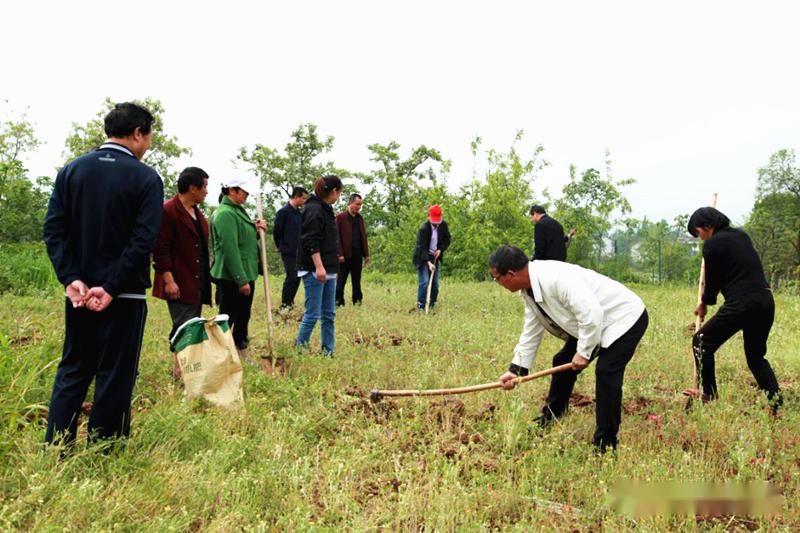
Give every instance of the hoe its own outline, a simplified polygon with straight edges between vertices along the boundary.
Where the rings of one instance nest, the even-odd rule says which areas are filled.
[[[419,390],[415,389],[397,390],[386,390],[372,389],[370,396],[371,401],[377,402],[386,397],[438,396],[443,396],[463,394],[498,388],[502,387],[500,381],[471,386],[445,389],[431,389]],[[571,363],[567,363],[525,376],[514,378],[511,382],[518,384],[542,377],[562,372],[573,368]]]

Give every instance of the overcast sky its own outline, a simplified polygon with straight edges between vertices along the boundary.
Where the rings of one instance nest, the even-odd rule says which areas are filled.
[[[150,96],[165,104],[165,129],[195,153],[188,163],[206,168],[215,184],[238,172],[231,163],[239,146],[261,143],[282,148],[294,126],[309,121],[336,138],[332,159],[345,168],[361,171],[372,169],[366,144],[396,139],[406,153],[419,143],[437,148],[453,162],[450,184],[453,189],[473,176],[470,138],[481,135],[485,146],[507,150],[518,128],[526,132],[522,150],[542,142],[549,165],[534,187],[558,192],[568,176],[568,166],[604,168],[604,149],[611,150],[615,177],[638,180],[626,190],[636,217],[669,218],[709,203],[713,192],[719,192],[719,208],[740,223],[752,205],[757,170],[777,148],[800,148],[800,74],[798,70],[800,4],[764,2],[516,2],[244,2],[228,0],[224,2],[4,2],[0,5],[2,65],[3,120],[29,106],[28,115],[45,145],[26,162],[33,175],[54,173],[72,122],[84,123],[95,115],[107,95],[117,101]]]

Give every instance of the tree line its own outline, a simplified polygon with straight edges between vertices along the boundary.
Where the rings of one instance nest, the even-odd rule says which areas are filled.
[[[440,204],[454,236],[445,268],[448,275],[477,280],[487,279],[486,257],[500,244],[513,244],[530,251],[534,229],[527,212],[534,202],[542,205],[567,228],[576,227],[579,235],[571,242],[567,260],[599,270],[621,281],[694,282],[699,268],[698,244],[684,232],[689,213],[680,214],[672,221],[629,218],[631,207],[623,191],[635,180],[615,178],[609,152],[603,169],[569,167],[569,182],[556,194],[540,186],[539,173],[548,165],[542,144],[524,149],[524,132],[519,131],[508,149],[485,148],[479,136],[471,141],[472,156],[482,172],[454,191],[447,187],[451,164],[437,149],[422,144],[406,150],[397,142],[368,144],[370,170],[356,172],[338,166],[328,158],[336,139],[321,133],[315,124],[301,124],[293,130],[283,148],[257,144],[240,147],[234,158],[241,171],[258,176],[264,195],[267,219],[284,203],[292,186],[300,185],[310,189],[315,177],[332,172],[343,178],[348,192],[357,191],[364,196],[364,212],[375,267],[382,272],[408,272],[417,228],[425,220],[428,205]],[[757,172],[757,194],[745,227],[763,261],[766,276],[774,286],[800,281],[800,172],[792,149],[780,149]],[[33,126],[24,115],[0,122],[0,243],[38,242],[53,180],[52,176],[31,177],[21,161],[41,145]],[[156,117],[152,147],[143,160],[161,174],[168,197],[175,192],[179,158],[193,154],[165,129],[163,104],[154,98],[140,100]],[[114,104],[107,98],[96,115],[84,124],[73,123],[62,154],[64,163],[99,146],[105,139],[102,119]],[[270,259],[271,268],[278,268],[280,262],[275,254]]]

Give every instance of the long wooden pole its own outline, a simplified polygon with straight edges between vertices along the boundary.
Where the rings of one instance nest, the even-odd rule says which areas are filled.
[[[438,396],[463,394],[493,389],[503,387],[499,381],[484,384],[457,388],[417,390],[412,389],[402,390],[380,390],[376,389],[371,392],[371,400],[377,401],[384,397]],[[525,376],[515,378],[511,381],[516,384],[520,384],[538,378],[572,369],[572,363],[567,363]]]
[[[706,267],[704,259],[702,259],[698,286],[697,305],[702,304],[702,297],[705,289],[706,273]],[[692,349],[693,373],[693,393],[699,395],[699,376],[697,362],[694,352]],[[694,333],[696,334],[700,329],[703,323],[704,318],[697,314],[695,321]],[[712,198],[711,207],[716,208],[718,193],[713,193]]]
[[[431,295],[432,287],[435,271],[431,271],[429,267],[429,281],[427,289],[426,303],[425,308],[425,314],[429,314]],[[434,260],[434,267],[435,265],[435,258]]]
[[[264,231],[258,228],[258,233],[260,245],[261,262],[263,266],[263,273],[264,295],[268,321],[268,342],[269,356],[274,359],[274,327],[271,306],[271,302],[269,282],[269,276]],[[263,219],[262,200],[260,192],[256,197],[257,213],[258,219]]]

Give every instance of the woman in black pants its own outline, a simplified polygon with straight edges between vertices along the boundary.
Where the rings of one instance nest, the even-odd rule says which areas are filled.
[[[708,305],[715,305],[718,293],[722,292],[725,302],[716,314],[700,328],[693,338],[693,352],[698,366],[704,401],[715,399],[717,395],[714,354],[721,345],[739,331],[743,331],[744,347],[747,363],[759,387],[767,393],[774,413],[782,403],[780,389],[773,371],[765,356],[767,352],[767,339],[774,319],[775,307],[773,296],[764,275],[762,265],[749,237],[744,231],[730,227],[730,219],[714,208],[706,207],[695,210],[688,222],[688,232],[704,241],[703,254],[706,271],[705,290],[695,312],[701,319],[705,317]]]

